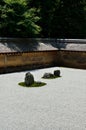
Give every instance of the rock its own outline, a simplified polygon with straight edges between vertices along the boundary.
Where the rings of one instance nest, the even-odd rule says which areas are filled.
[[[54,75],[60,77],[60,70],[55,70],[54,73]]]
[[[29,72],[27,72],[25,76],[25,82],[26,86],[29,86],[33,84],[34,82],[34,76]]]
[[[53,78],[55,76],[53,74],[49,73],[45,73],[43,76],[43,78]]]
[[[43,82],[39,81],[36,81],[37,84],[41,84]]]

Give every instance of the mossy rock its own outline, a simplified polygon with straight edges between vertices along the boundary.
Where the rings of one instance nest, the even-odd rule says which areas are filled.
[[[25,80],[24,81],[27,87],[28,86],[29,86],[33,84],[34,82],[34,76],[29,72],[28,71],[25,75]]]
[[[51,73],[44,73],[43,77],[42,78],[46,79],[53,78],[55,76]]]
[[[54,73],[55,76],[60,77],[60,70],[55,70]]]
[[[47,79],[53,79],[61,77],[59,76],[55,76],[54,74],[50,73],[45,73],[42,78]]]

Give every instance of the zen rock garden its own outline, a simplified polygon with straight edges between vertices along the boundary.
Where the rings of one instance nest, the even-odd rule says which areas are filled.
[[[35,81],[34,78],[33,74],[32,74],[29,72],[28,71],[25,75],[25,77],[24,82],[20,82],[19,85],[25,87],[40,87],[46,85],[46,83],[39,81]],[[60,70],[55,70],[52,75],[52,73],[44,73],[43,77],[41,78],[48,79],[52,79],[56,78],[61,77],[60,74]]]

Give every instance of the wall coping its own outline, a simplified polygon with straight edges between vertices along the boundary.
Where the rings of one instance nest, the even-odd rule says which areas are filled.
[[[42,51],[57,50],[77,51],[86,51],[86,39],[58,39],[54,38],[56,39],[52,38],[12,38],[0,37],[0,53],[11,52],[26,52],[30,51],[28,52],[35,51]]]
[[[12,38],[4,37],[0,37],[0,41],[9,40],[7,41],[12,40],[16,40],[14,41],[19,40],[25,40],[32,41],[30,40],[35,41],[40,41],[38,42],[43,41],[53,41],[61,43],[61,42],[64,43],[76,43],[74,44],[78,43],[82,43],[80,44],[86,43],[86,39],[65,39],[51,38]]]

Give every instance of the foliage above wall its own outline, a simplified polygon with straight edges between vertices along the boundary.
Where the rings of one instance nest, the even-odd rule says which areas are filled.
[[[1,34],[0,35],[2,36],[17,37],[35,37],[38,33],[39,35],[39,33],[41,29],[37,24],[37,22],[40,18],[37,16],[37,12],[38,12],[36,8],[29,8],[27,5],[27,1],[25,0],[1,0],[3,1],[1,6],[0,4],[0,15],[1,13],[0,20],[0,30]]]
[[[45,0],[47,1],[41,0],[36,0],[38,1],[30,0],[1,0],[0,3],[0,36],[17,37],[40,37],[67,38],[86,38],[86,1],[84,0],[70,0],[70,3],[69,0]]]

